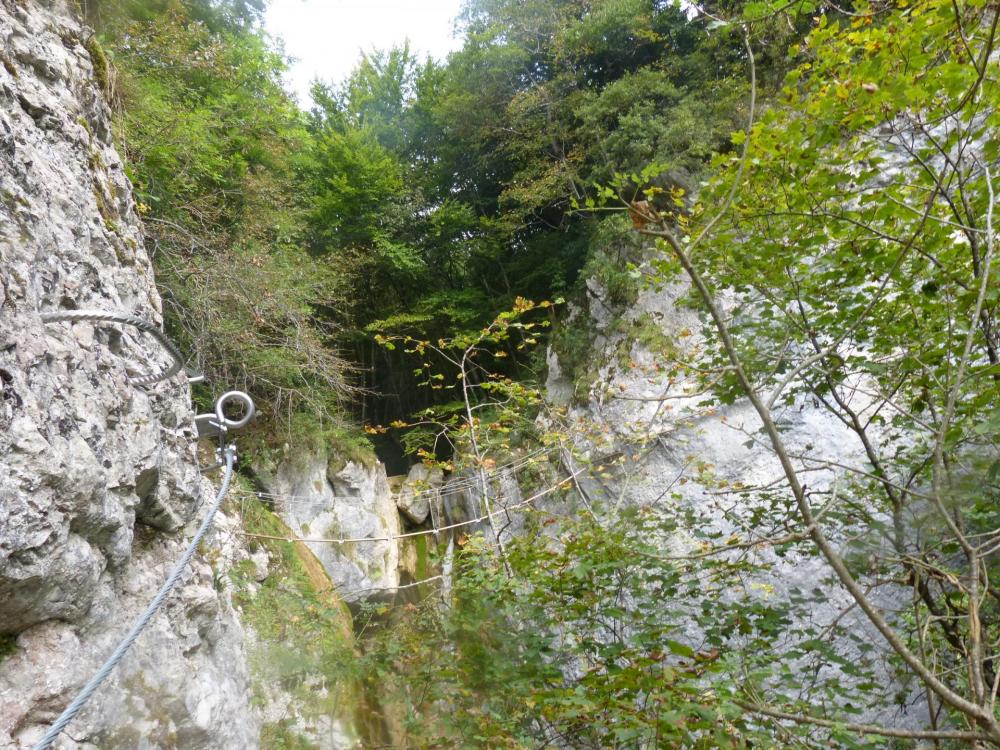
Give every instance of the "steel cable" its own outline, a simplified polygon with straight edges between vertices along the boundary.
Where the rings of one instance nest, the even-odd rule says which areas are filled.
[[[170,355],[173,360],[172,364],[164,371],[148,375],[128,378],[130,383],[136,385],[149,385],[169,378],[180,372],[184,364],[183,356],[173,343],[157,326],[142,318],[124,313],[99,310],[59,310],[39,313],[43,322],[73,322],[84,321],[120,323],[132,326],[152,336]]]
[[[315,538],[272,535],[242,531],[236,533],[246,537],[291,542],[339,544],[355,544],[381,542],[388,542],[434,534],[480,523],[526,506],[539,499],[561,488],[567,488],[575,478],[587,469],[581,468],[544,489],[521,501],[469,520],[454,523],[432,529],[428,529],[394,535],[375,537],[329,538]]]
[[[492,482],[510,475],[510,473],[529,466],[542,464],[542,456],[558,450],[560,446],[548,446],[533,451],[506,464],[490,468],[486,476],[487,480]],[[262,500],[279,501],[283,504],[293,504],[314,505],[319,502],[356,499],[356,495],[296,495],[254,490],[253,494]],[[449,479],[440,487],[417,491],[406,495],[410,499],[430,498],[441,495],[451,495],[469,489],[477,490],[482,486],[478,476],[469,478]]]
[[[198,546],[210,528],[215,515],[228,491],[235,461],[235,449],[228,445],[225,449],[225,473],[217,496],[181,559],[143,614],[139,617],[111,655],[67,707],[40,741],[35,745],[33,750],[47,750],[92,696],[121,660],[130,647],[149,624],[167,597],[176,586],[195,553]]]

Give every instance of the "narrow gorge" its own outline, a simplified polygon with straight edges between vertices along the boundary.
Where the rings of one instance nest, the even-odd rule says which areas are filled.
[[[438,61],[401,46],[364,52],[343,81],[313,81],[309,103],[287,94],[289,57],[267,30],[267,2],[249,0],[0,0],[0,750],[352,750],[364,748],[1000,748],[1000,598],[995,585],[1000,544],[1000,334],[994,218],[1000,160],[995,3],[924,0],[912,3],[665,3],[658,0],[463,0],[455,24],[459,47]],[[138,620],[143,630],[66,725],[50,730]],[[230,431],[221,395],[252,396],[257,414]],[[157,611],[148,609],[190,546],[194,554]]]

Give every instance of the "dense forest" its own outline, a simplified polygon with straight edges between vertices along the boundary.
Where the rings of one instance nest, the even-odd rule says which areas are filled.
[[[616,316],[644,292],[686,280],[678,306],[698,313],[700,345],[658,341],[657,377],[690,384],[701,415],[741,403],[760,421],[731,439],[766,446],[782,471],[770,484],[725,483],[696,462],[697,481],[744,503],[723,526],[706,524],[696,511],[618,505],[539,524],[500,551],[476,537],[464,541],[450,610],[414,605],[347,667],[393,695],[415,747],[999,747],[1000,597],[996,585],[1000,347],[993,220],[997,147],[996,5],[985,1],[666,3],[659,0],[468,0],[456,25],[464,46],[445,61],[420,60],[405,46],[365,54],[345,81],[316,82],[307,112],[281,88],[285,59],[261,28],[262,0],[89,0],[84,8],[97,33],[90,52],[113,110],[173,335],[212,379],[247,389],[261,408],[256,448],[320,440],[361,451],[373,440],[383,459],[402,469],[418,457],[481,468],[486,449],[559,441],[573,428],[538,392],[551,346],[583,404],[595,392],[594,331],[568,311],[589,295]],[[859,448],[861,469],[835,465],[792,434],[783,413],[806,403],[832,415]],[[866,626],[843,634],[860,656],[848,659],[805,613],[832,588],[845,593]],[[797,554],[825,565],[815,588],[781,600],[747,578]],[[924,713],[899,727],[855,721],[868,705],[911,706],[915,695]],[[692,542],[681,555],[661,540],[680,536]],[[874,650],[887,656],[888,673],[867,660]]]
[[[597,272],[615,300],[626,300],[637,242],[627,221],[586,210],[599,188],[620,174],[660,165],[655,182],[692,189],[714,154],[727,152],[746,106],[744,56],[738,34],[708,34],[706,23],[665,2],[587,3],[583,2],[471,3],[459,21],[467,44],[446,63],[418,60],[405,46],[365,55],[347,81],[315,84],[311,111],[301,112],[280,87],[283,60],[260,30],[261,4],[105,2],[88,7],[113,66],[108,85],[119,112],[120,133],[174,327],[212,375],[244,386],[263,404],[271,431],[305,411],[381,424],[407,417],[434,398],[407,374],[413,367],[374,343],[376,333],[432,340],[478,329],[520,297],[543,301],[570,295],[581,277]],[[539,363],[512,357],[505,370],[527,376]],[[776,52],[765,68],[773,89],[785,57]],[[791,31],[775,24],[767,45],[777,51]]]

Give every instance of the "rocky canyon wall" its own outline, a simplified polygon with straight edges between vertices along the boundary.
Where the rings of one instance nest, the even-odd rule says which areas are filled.
[[[161,368],[167,363],[158,345],[137,332],[114,325],[42,323],[40,312],[94,307],[159,321],[160,307],[129,184],[111,137],[111,114],[105,98],[109,70],[100,48],[70,2],[1,0],[0,9],[0,593],[0,748],[22,748],[36,741],[105,657],[162,583],[191,535],[182,531],[215,490],[200,478],[195,455],[193,419],[187,383],[182,375],[147,388],[130,384],[127,375]],[[70,748],[255,748],[259,723],[251,712],[243,630],[209,560],[197,559],[152,625],[56,746]]]

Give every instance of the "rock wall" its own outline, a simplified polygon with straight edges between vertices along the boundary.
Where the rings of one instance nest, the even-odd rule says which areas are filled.
[[[39,737],[150,599],[185,546],[183,529],[212,490],[203,486],[194,453],[193,420],[187,385],[182,376],[146,389],[128,384],[128,372],[161,367],[167,362],[155,343],[132,331],[88,324],[42,324],[40,311],[95,307],[158,320],[161,310],[127,178],[112,143],[110,113],[101,90],[108,78],[105,60],[90,31],[80,24],[70,1],[0,2],[0,508],[0,632],[5,638],[0,658],[0,748],[20,747]],[[140,747],[231,748],[256,746],[256,723],[247,701],[248,680],[240,626],[211,566],[203,559],[192,566],[181,587],[100,693],[60,740],[59,747],[135,748]]]
[[[322,542],[308,543],[309,547],[322,564],[342,597],[349,602],[363,599],[382,591],[390,591],[399,585],[399,544],[384,538],[400,535],[401,523],[395,500],[389,486],[384,466],[376,461],[368,465],[354,461],[343,462],[322,450],[283,462],[272,472],[260,471],[261,481],[276,512],[297,537],[374,540],[343,544]]]
[[[714,533],[720,541],[737,532],[742,542],[749,527],[759,540],[788,534],[780,507],[759,520],[750,501],[732,488],[782,486],[783,472],[766,439],[753,440],[762,426],[756,413],[745,399],[729,406],[706,408],[698,383],[671,370],[670,361],[694,361],[705,343],[701,336],[702,322],[688,303],[689,289],[683,281],[638,291],[636,303],[616,315],[597,301],[605,295],[596,280],[589,279],[585,303],[572,312],[574,316],[588,316],[587,325],[596,332],[592,352],[598,365],[595,379],[584,400],[560,368],[558,355],[550,349],[547,390],[551,402],[567,409],[566,421],[578,436],[577,449],[591,457],[614,455],[622,457],[599,476],[592,473],[577,478],[584,492],[612,515],[623,506],[642,507],[667,516],[691,513],[701,532]],[[848,429],[813,399],[798,399],[774,414],[788,446],[845,466],[866,465],[862,446]],[[783,601],[800,596],[809,596],[831,575],[826,563],[816,556],[790,554],[779,558],[766,543],[748,553],[757,571],[745,581],[744,591],[731,594]],[[867,706],[863,720],[895,726],[920,718],[924,712],[917,695],[907,707],[894,706],[895,672],[886,659],[888,646],[872,650],[841,638],[836,647],[850,662],[868,667],[885,690],[885,704]],[[819,631],[829,626],[859,634],[871,644],[884,645],[880,635],[839,585],[823,583],[824,595],[813,600],[788,631],[789,644],[797,627],[813,624]],[[822,501],[838,481],[846,486],[851,476],[814,468],[808,474],[809,487]],[[886,586],[871,593],[874,600],[892,611],[907,603],[907,593]],[[665,551],[680,555],[698,551],[700,541],[678,535],[659,540]],[[850,544],[877,543],[878,532],[869,530],[868,537],[855,536]],[[847,538],[828,528],[828,536],[846,552]],[[788,651],[788,643],[775,642],[775,653]],[[823,667],[821,677],[840,676]]]

